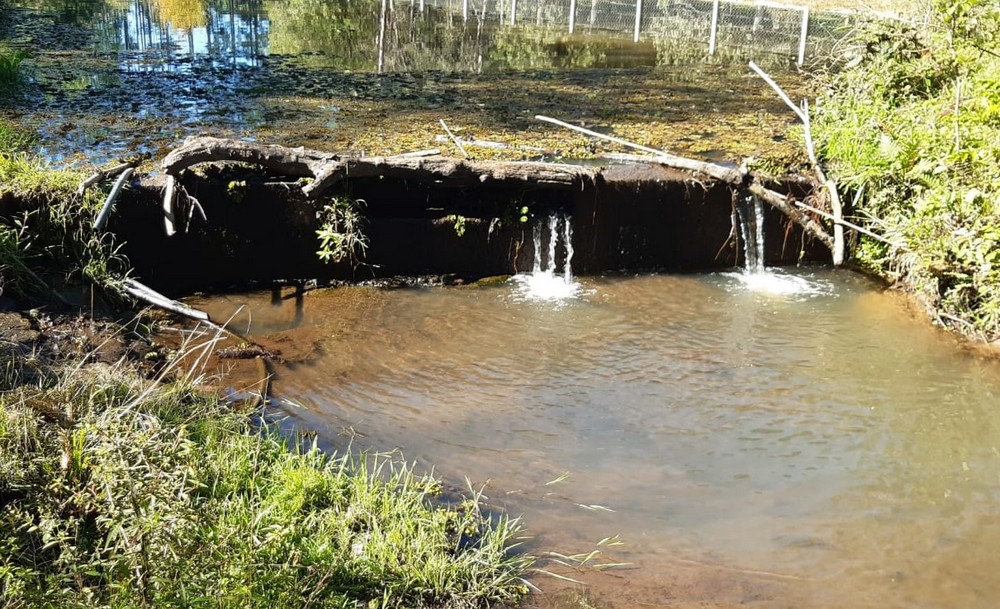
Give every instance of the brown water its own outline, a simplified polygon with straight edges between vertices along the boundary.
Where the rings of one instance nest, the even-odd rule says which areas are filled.
[[[244,304],[252,317],[252,332],[279,345],[315,346],[312,357],[281,368],[274,388],[292,418],[335,444],[395,450],[455,482],[489,483],[489,498],[524,518],[533,537],[529,548],[546,556],[542,568],[589,583],[589,596],[573,603],[624,606],[898,607],[983,608],[1000,606],[1000,365],[958,353],[951,340],[910,315],[900,303],[853,274],[817,271],[788,278],[798,290],[789,294],[753,291],[734,274],[583,279],[584,296],[560,303],[524,301],[512,286],[381,291],[366,287],[308,293],[297,311],[293,299],[274,305],[268,293],[221,297],[198,303],[219,317]],[[604,544],[590,563],[631,563],[602,571],[563,568],[546,552],[589,553],[602,539],[616,534],[623,545]],[[545,590],[562,589],[565,583],[540,573],[531,580]],[[565,596],[536,599],[541,606],[566,606]]]

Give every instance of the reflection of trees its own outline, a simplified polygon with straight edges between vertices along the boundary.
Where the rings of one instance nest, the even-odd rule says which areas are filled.
[[[270,34],[270,53],[279,55],[322,54],[340,59],[346,62],[345,68],[364,65],[370,68],[373,64],[376,51],[375,46],[378,30],[379,4],[369,0],[351,2],[346,0],[265,0],[263,8],[273,25]]]
[[[609,56],[611,42],[601,37],[569,36],[565,31],[527,24],[512,26],[499,23],[480,6],[480,12],[470,11],[468,19],[462,19],[462,1],[455,0],[450,8],[427,6],[422,12],[416,1],[397,0],[388,4],[382,48],[378,49],[382,0],[28,0],[33,6],[95,29],[101,49],[114,50],[184,49],[190,54],[204,52],[216,58],[253,63],[262,54],[296,55],[298,63],[323,68],[369,71],[377,69],[381,49],[384,72],[481,71],[486,63],[491,69],[530,69],[590,67],[603,64]],[[522,0],[525,12],[534,11],[530,0]]]
[[[491,66],[500,69],[579,68],[591,67],[603,63],[607,56],[605,48],[607,41],[599,38],[570,37],[563,32],[543,27],[523,27],[502,29],[497,32],[489,56]]]
[[[207,25],[206,4],[204,0],[155,0],[161,21],[167,22],[175,28],[181,30],[190,31],[195,28]]]
[[[471,13],[467,22],[446,10],[429,7],[422,14],[415,4],[397,1],[388,12],[383,52],[384,69],[391,72],[448,71],[479,71],[485,62],[498,69],[527,69],[561,67],[589,67],[604,60],[606,41],[567,36],[562,32],[534,26],[508,27],[485,23],[482,14]],[[344,0],[268,0],[265,7],[271,22],[270,49],[272,54],[309,55],[304,61],[343,69],[370,70],[378,63],[378,38],[381,3],[377,0],[348,1]]]

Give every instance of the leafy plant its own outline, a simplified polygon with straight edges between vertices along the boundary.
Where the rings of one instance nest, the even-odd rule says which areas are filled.
[[[861,264],[893,280],[900,280],[925,299],[942,323],[986,340],[1000,338],[1000,204],[1000,54],[997,45],[1000,28],[1000,5],[980,0],[936,1],[931,27],[922,31],[891,23],[869,31],[863,45],[865,52],[856,66],[833,77],[828,94],[819,102],[813,125],[819,151],[829,162],[833,176],[848,189],[861,194],[858,218],[900,245],[896,248],[863,240],[855,255]]]
[[[367,238],[363,231],[363,217],[360,211],[365,202],[346,198],[334,198],[324,206],[317,216],[321,227],[316,231],[320,244],[317,254],[321,261],[335,263],[347,260],[353,265],[357,265],[365,253],[368,243]]]
[[[19,80],[20,74],[20,67],[23,60],[29,56],[25,51],[0,45],[0,85],[4,85],[3,91],[6,93],[8,86],[15,84]]]
[[[111,295],[120,295],[122,283],[129,267],[110,234],[93,232],[91,226],[103,199],[97,191],[90,191],[81,199],[75,193],[76,186],[83,177],[79,172],[52,169],[34,158],[23,154],[0,154],[0,198],[8,198],[16,203],[6,217],[0,217],[0,265],[4,278],[3,289],[17,296],[29,298],[52,296],[53,288],[62,285],[92,285]]]
[[[455,232],[458,237],[463,237],[466,229],[466,216],[452,214],[445,217],[445,219],[452,224]]]

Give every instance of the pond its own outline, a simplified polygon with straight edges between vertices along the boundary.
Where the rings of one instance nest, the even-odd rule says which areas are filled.
[[[746,66],[746,56],[720,53],[706,62],[704,43],[689,47],[650,35],[634,44],[630,35],[584,28],[573,34],[531,19],[512,27],[475,11],[465,20],[460,10],[408,2],[390,2],[384,19],[378,0],[268,1],[236,0],[26,0],[0,10],[0,42],[28,51],[21,86],[0,93],[0,114],[38,133],[41,154],[58,163],[101,163],[130,155],[150,155],[155,162],[188,135],[207,134],[360,154],[399,153],[434,148],[459,156],[439,123],[443,118],[462,139],[490,141],[507,147],[469,148],[477,158],[594,157],[604,149],[590,140],[537,122],[534,114],[549,114],[642,143],[709,159],[734,161],[753,155],[788,162],[802,159],[802,146],[787,132],[795,117]],[[754,59],[771,69],[796,98],[806,85],[787,56],[764,53]]]
[[[749,276],[737,273],[584,277],[577,295],[549,301],[527,298],[523,282],[481,287],[382,290],[362,287],[309,292],[298,302],[255,292],[194,301],[220,319],[245,306],[235,322],[260,340],[307,354],[278,368],[274,391],[283,413],[333,446],[393,450],[463,487],[462,474],[499,506],[524,517],[530,528],[529,550],[543,553],[542,569],[589,584],[586,598],[555,595],[568,583],[538,572],[531,581],[550,593],[536,600],[540,606],[658,605],[712,607],[996,607],[1000,601],[1000,426],[1000,365],[957,352],[953,340],[914,317],[902,302],[853,273],[808,268]],[[583,570],[562,566],[595,551]]]

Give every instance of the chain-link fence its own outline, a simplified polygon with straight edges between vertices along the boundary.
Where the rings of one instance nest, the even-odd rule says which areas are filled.
[[[873,16],[857,11],[816,11],[805,5],[786,4],[765,0],[750,1],[710,0],[422,0],[421,4],[461,13],[464,18],[500,25],[528,24],[563,29],[570,34],[596,31],[613,32],[631,36],[634,40],[651,39],[662,51],[683,51],[705,55],[750,55],[765,53],[786,56],[801,64],[809,59],[829,55],[854,32],[859,23]]]

